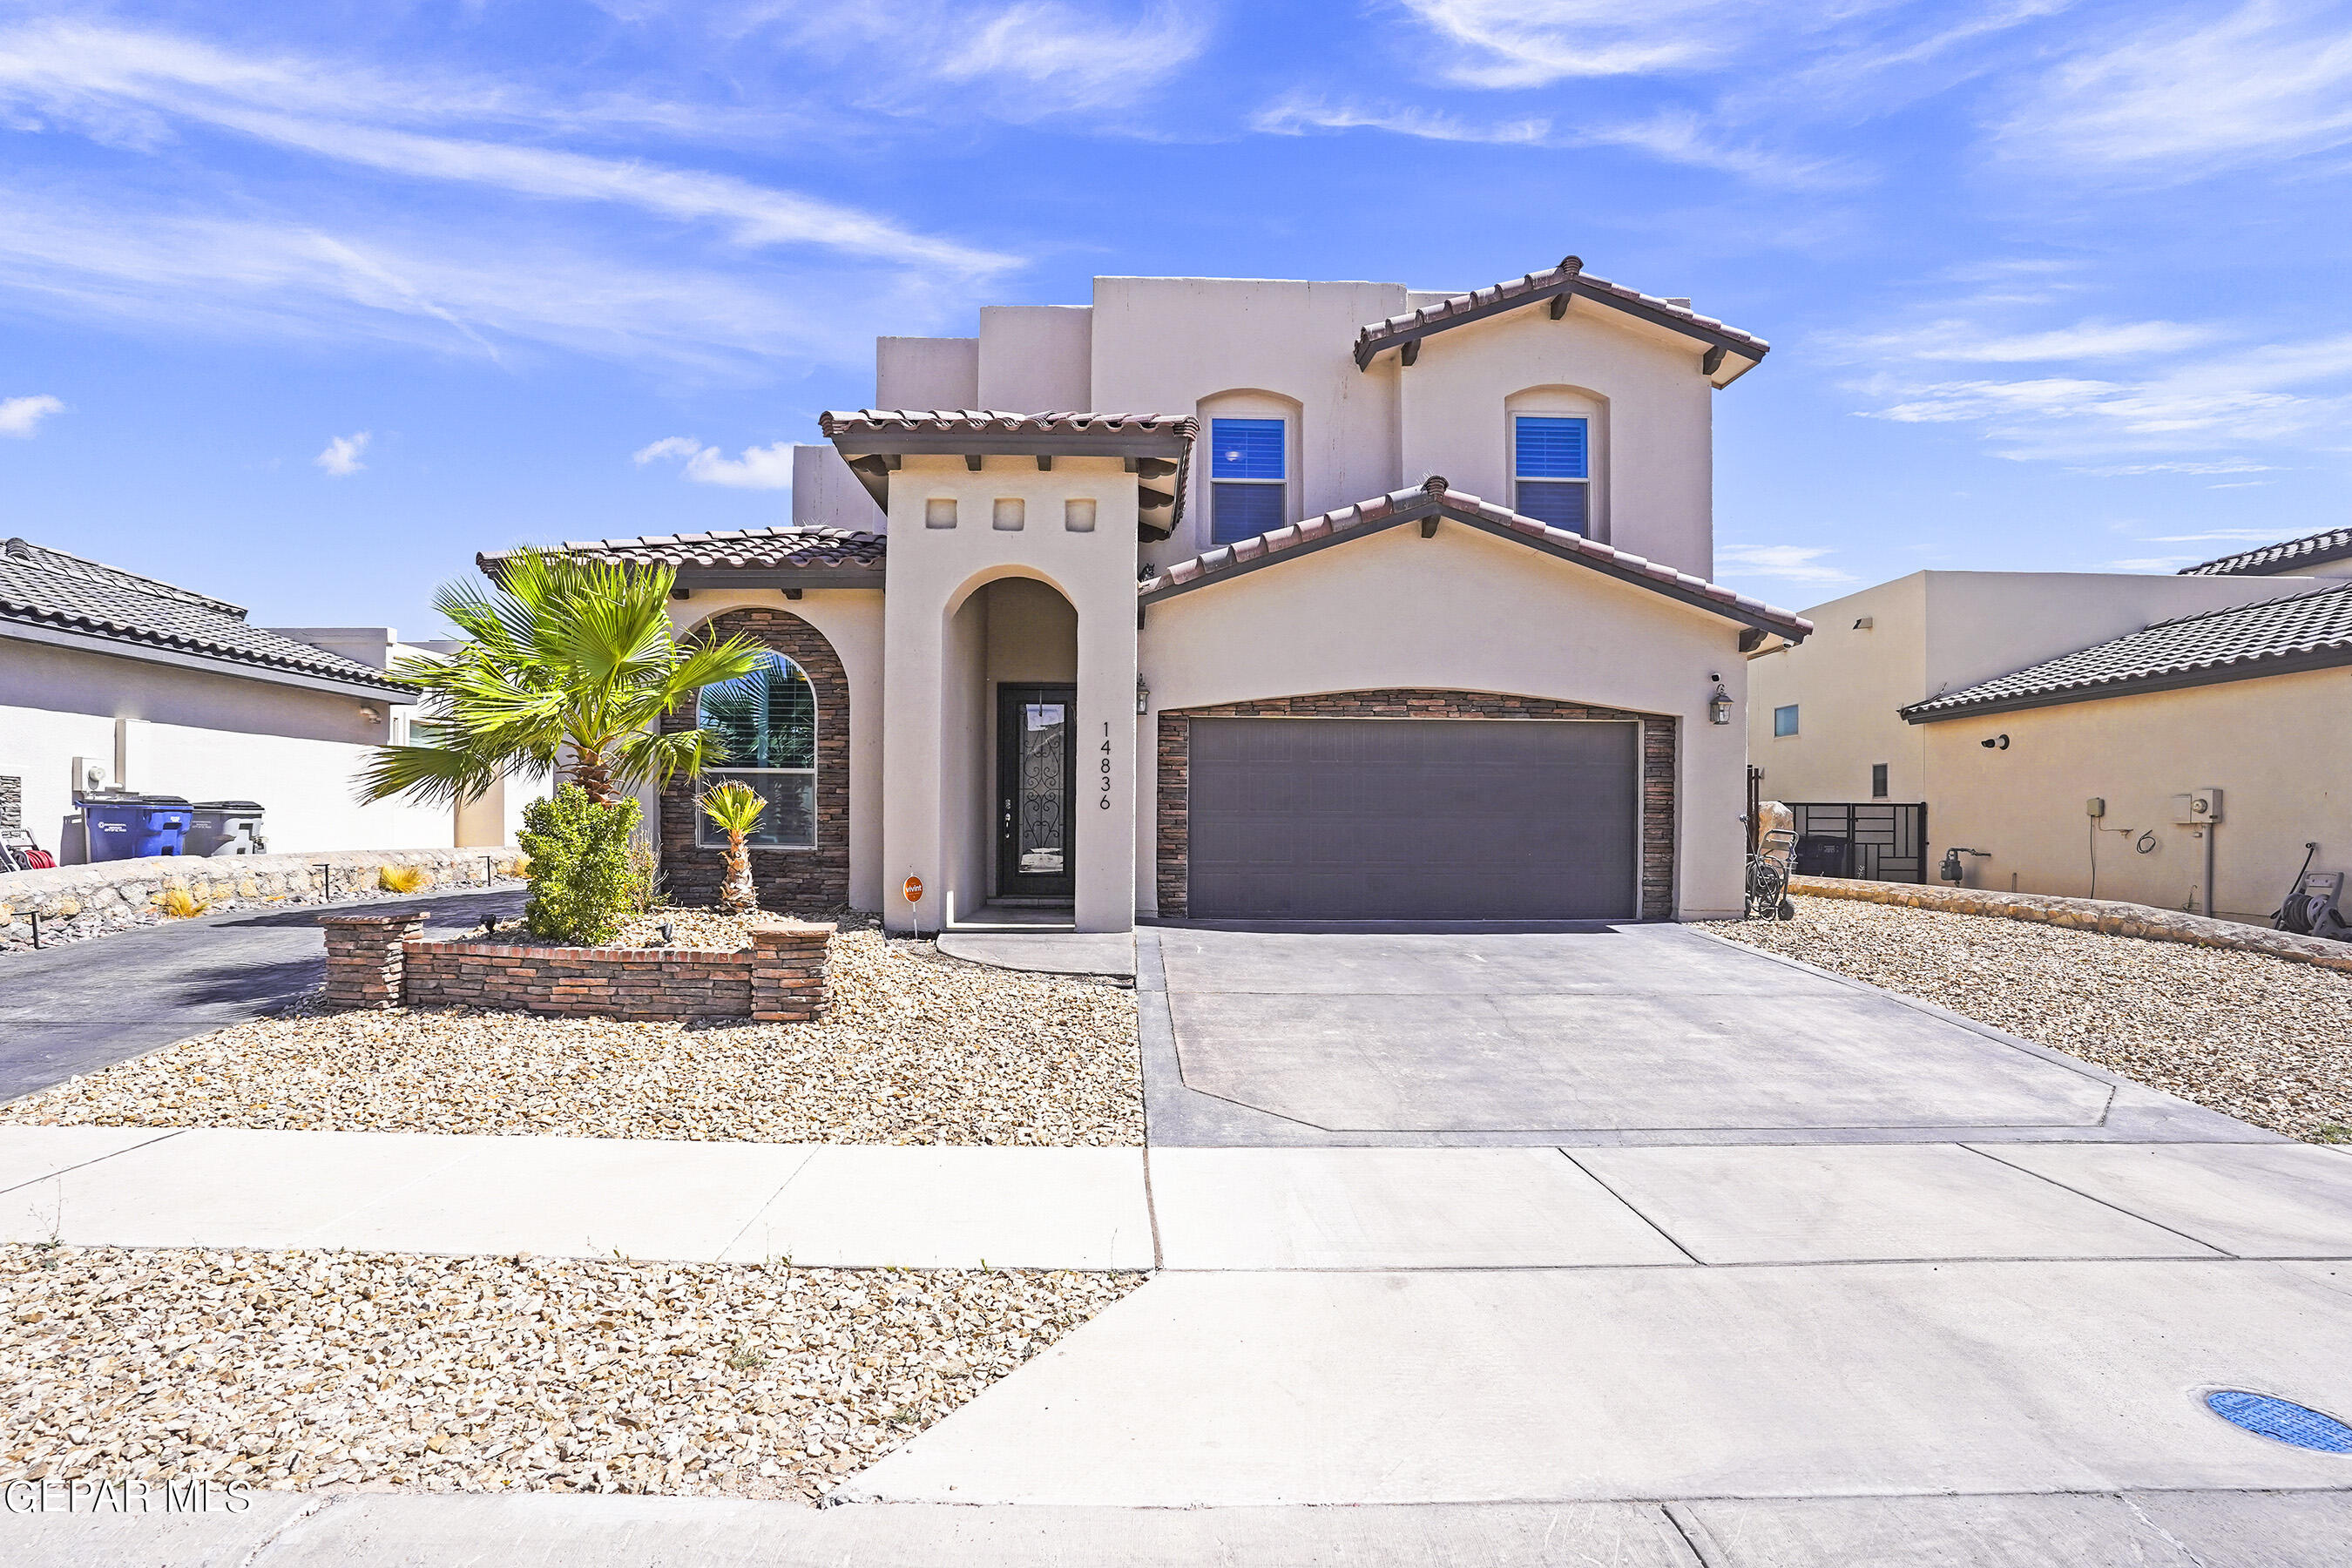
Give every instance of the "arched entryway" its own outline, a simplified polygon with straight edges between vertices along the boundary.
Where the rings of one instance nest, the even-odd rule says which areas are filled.
[[[1075,735],[1077,670],[1077,613],[1061,589],[1037,577],[1008,574],[984,583],[967,595],[948,617],[944,651],[945,753],[942,758],[948,863],[956,868],[955,919],[978,919],[989,904],[1034,919],[1068,919],[1076,890],[1078,787]]]

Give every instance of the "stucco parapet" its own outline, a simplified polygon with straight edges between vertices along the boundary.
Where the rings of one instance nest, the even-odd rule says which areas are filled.
[[[1858,879],[1800,877],[1790,879],[1791,891],[1812,896],[1869,901],[1993,918],[2004,918],[2116,935],[2255,952],[2352,973],[2352,945],[2174,910],[2121,901],[1864,881]]]

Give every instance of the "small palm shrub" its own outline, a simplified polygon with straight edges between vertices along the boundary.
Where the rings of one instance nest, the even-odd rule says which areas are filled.
[[[630,847],[641,813],[634,796],[599,804],[577,784],[564,784],[551,799],[526,805],[520,843],[528,855],[530,894],[523,916],[529,931],[544,939],[596,946],[613,939],[639,893],[630,861]]]
[[[402,894],[416,893],[430,886],[433,879],[429,871],[420,867],[386,865],[379,868],[378,879],[380,889],[389,892]]]
[[[718,907],[728,913],[747,914],[757,908],[757,891],[751,874],[746,840],[769,803],[740,781],[730,781],[703,793],[698,803],[705,815],[727,835],[726,872]]]

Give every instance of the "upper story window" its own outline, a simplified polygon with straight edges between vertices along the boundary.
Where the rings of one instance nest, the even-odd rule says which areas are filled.
[[[1514,509],[1520,514],[1582,535],[1591,532],[1590,421],[1581,417],[1520,416],[1514,418]]]
[[[1776,738],[1795,736],[1799,734],[1799,704],[1778,706],[1773,710],[1773,733]]]
[[[1277,418],[1217,418],[1211,419],[1212,542],[1220,544],[1265,533],[1288,522],[1286,498],[1287,421]]]
[[[755,848],[810,848],[815,845],[815,705],[812,684],[799,666],[781,654],[765,652],[757,668],[741,678],[704,687],[698,700],[698,722],[722,739],[726,753],[700,777],[703,789],[731,781],[746,784],[767,803],[747,843]],[[697,844],[724,847],[726,836],[697,810]]]

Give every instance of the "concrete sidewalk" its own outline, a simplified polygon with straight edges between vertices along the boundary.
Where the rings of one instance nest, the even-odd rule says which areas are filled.
[[[1140,1149],[761,1144],[365,1132],[0,1127],[0,1240],[142,1247],[323,1247],[462,1254],[531,1253],[710,1261],[786,1259],[800,1266],[1147,1269],[1155,1262]]]
[[[14,1568],[2316,1568],[2352,1533],[2352,1492],[2189,1491],[1790,1500],[1696,1499],[1658,1502],[1182,1510],[879,1504],[815,1510],[793,1503],[622,1496],[258,1493],[240,1514],[37,1514],[0,1519],[0,1537]]]

